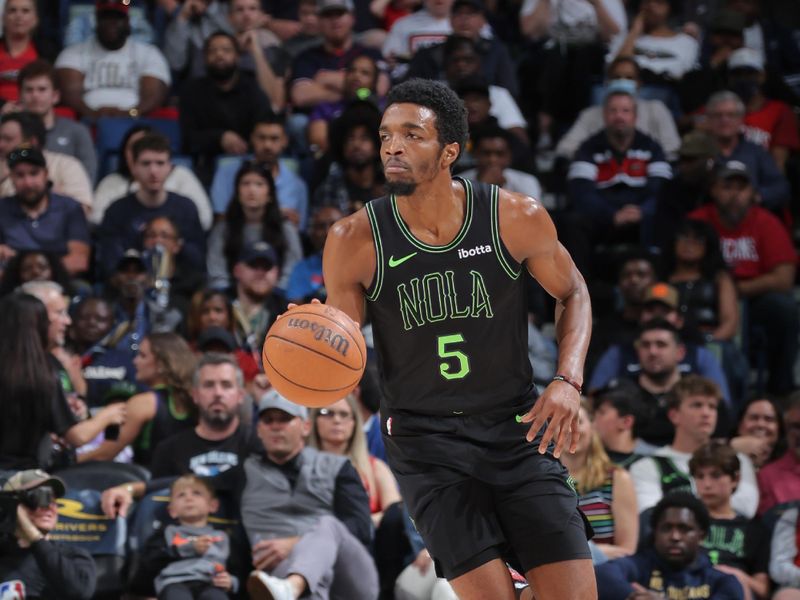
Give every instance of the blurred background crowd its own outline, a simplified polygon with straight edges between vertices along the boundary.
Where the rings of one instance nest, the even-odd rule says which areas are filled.
[[[800,498],[800,396],[796,395],[800,328],[796,268],[800,226],[800,11],[795,0],[102,0],[4,0],[0,41],[0,477],[8,480],[0,497],[0,598],[117,598],[124,594],[165,598],[452,598],[409,519],[384,456],[379,432],[380,383],[372,363],[355,394],[311,415],[271,391],[259,355],[266,331],[288,303],[325,299],[321,254],[330,225],[385,193],[377,128],[390,86],[413,76],[444,81],[464,100],[471,134],[454,174],[536,197],[550,210],[561,240],[586,278],[593,299],[594,331],[584,379],[583,438],[578,453],[564,458],[595,533],[595,551],[601,597],[628,598],[634,582],[672,597],[800,598],[797,508]],[[537,384],[546,384],[556,371],[552,300],[531,280],[527,294],[530,354]]]

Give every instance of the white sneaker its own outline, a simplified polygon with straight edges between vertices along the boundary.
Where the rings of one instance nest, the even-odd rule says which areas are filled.
[[[250,575],[247,582],[247,590],[251,600],[296,600],[294,590],[288,580],[271,576],[261,571],[253,571]]]

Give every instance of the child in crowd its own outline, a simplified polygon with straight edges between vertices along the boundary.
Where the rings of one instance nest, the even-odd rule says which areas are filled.
[[[725,441],[715,440],[704,445],[695,451],[689,463],[690,472],[695,481],[698,495],[707,508],[711,518],[709,530],[703,545],[706,549],[713,565],[719,570],[734,575],[743,587],[746,599],[769,598],[770,585],[768,572],[769,558],[769,535],[757,517],[750,519],[736,513],[731,505],[731,497],[739,482],[740,462],[736,452]]]
[[[194,475],[186,475],[177,479],[172,485],[168,510],[170,517],[177,520],[177,524],[171,524],[159,530],[151,537],[144,554],[149,562],[161,561],[162,566],[155,580],[155,587],[159,600],[229,600],[229,592],[236,592],[239,580],[227,572],[225,565],[229,555],[230,546],[227,534],[208,525],[209,515],[217,510],[218,504],[214,491],[206,481]]]

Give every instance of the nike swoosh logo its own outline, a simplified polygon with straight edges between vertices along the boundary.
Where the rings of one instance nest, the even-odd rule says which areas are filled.
[[[418,252],[414,252],[397,260],[392,256],[389,258],[388,265],[391,268],[397,267],[408,260],[414,257]]]

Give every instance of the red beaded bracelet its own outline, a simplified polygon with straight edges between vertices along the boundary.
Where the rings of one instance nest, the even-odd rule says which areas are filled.
[[[577,390],[579,394],[583,394],[582,386],[575,381],[561,374],[557,374],[551,379],[554,381],[559,381],[564,382],[570,385]]]

